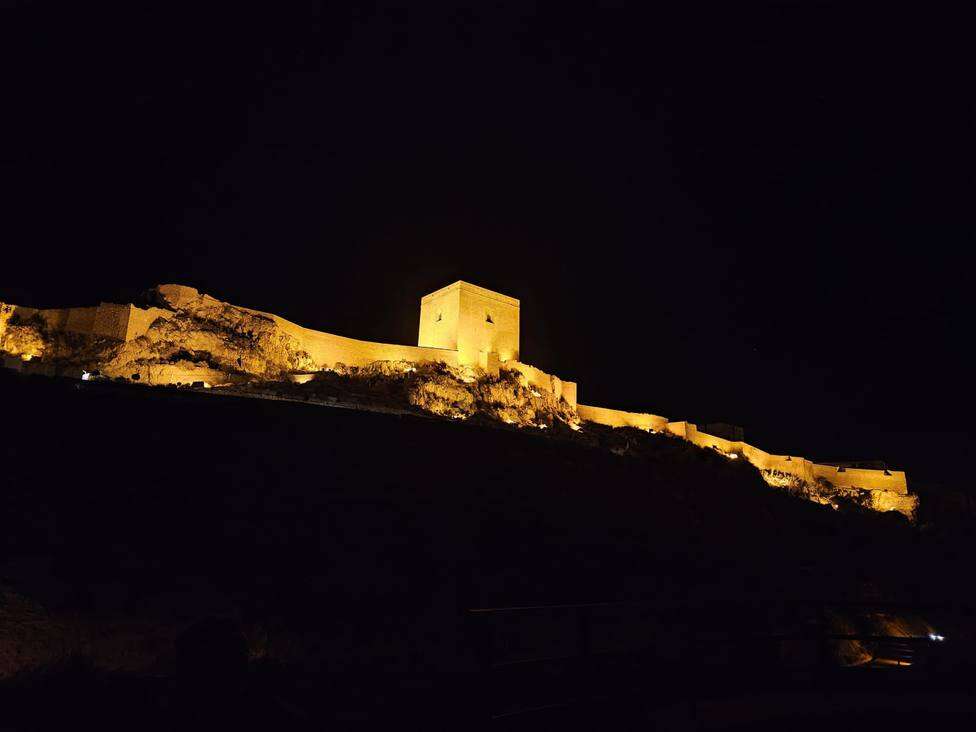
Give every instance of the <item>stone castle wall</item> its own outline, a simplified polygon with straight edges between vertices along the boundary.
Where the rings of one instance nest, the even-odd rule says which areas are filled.
[[[366,341],[332,334],[306,328],[273,314],[242,308],[250,312],[272,319],[282,332],[296,339],[320,368],[331,368],[340,363],[346,366],[364,366],[376,361],[388,360],[393,361],[402,360],[420,362],[427,361],[440,362],[454,366],[458,365],[457,352],[450,349],[400,345]]]
[[[519,300],[459,281],[422,298],[418,347],[365,341],[305,328],[276,315],[246,308],[238,308],[273,321],[281,332],[295,339],[319,368],[333,368],[340,364],[362,367],[377,361],[441,362],[451,366],[480,366],[495,374],[499,367],[518,371],[527,385],[566,400],[577,412],[581,420],[616,427],[632,427],[648,431],[666,431],[699,446],[747,460],[759,470],[785,474],[814,485],[821,478],[840,488],[853,488],[874,491],[875,508],[908,511],[914,505],[904,471],[847,468],[818,464],[799,456],[770,454],[743,441],[733,441],[703,432],[694,424],[655,415],[577,404],[577,385],[519,361]],[[172,309],[103,303],[96,307],[39,310],[17,307],[14,313],[23,320],[38,314],[49,328],[127,341],[143,335],[157,319],[174,317]],[[190,287],[164,284],[157,291],[172,308],[225,307],[221,302]],[[202,375],[198,367],[191,374],[181,367],[162,364],[146,380],[158,384],[212,379],[217,384],[223,376],[219,371]]]
[[[915,506],[915,498],[909,495],[905,471],[855,468],[843,468],[815,463],[805,458],[793,455],[774,455],[743,441],[733,441],[701,431],[695,424],[684,421],[671,422],[659,416],[578,404],[577,411],[582,420],[614,427],[631,427],[651,431],[666,431],[700,447],[714,449],[727,456],[741,457],[761,471],[773,471],[795,477],[809,484],[815,484],[818,479],[828,480],[834,487],[872,491],[872,506],[879,510],[897,510],[909,514]]]
[[[452,350],[371,342],[311,330],[296,326],[297,330],[291,332],[303,345],[313,360],[321,367],[333,367],[339,363],[349,366],[364,366],[376,361],[394,361],[401,360],[417,362],[429,361],[445,363],[454,366],[458,365],[457,352]]]
[[[156,307],[140,308],[130,304],[124,335],[124,340],[128,341],[144,335],[151,325],[159,318],[169,318],[173,315],[172,311]]]
[[[36,309],[17,306],[14,312],[19,319],[26,320],[36,316],[41,318],[48,329],[55,331],[65,331],[108,338],[123,341],[131,340],[145,333],[153,322],[160,317],[172,317],[171,311],[156,307],[140,308],[130,304],[103,303],[97,306],[56,309]]]
[[[533,366],[516,361],[506,362],[505,367],[519,372],[530,386],[547,391],[557,398],[564,398],[572,407],[577,408],[577,383],[563,380],[556,376],[547,373]]]
[[[90,332],[94,335],[120,340],[126,340],[129,316],[131,305],[125,305],[106,303],[102,303],[96,308]]]
[[[663,431],[668,423],[668,419],[654,415],[630,412],[586,405],[577,404],[577,412],[582,421],[588,421],[613,427],[632,427],[648,431],[652,430],[658,432]]]

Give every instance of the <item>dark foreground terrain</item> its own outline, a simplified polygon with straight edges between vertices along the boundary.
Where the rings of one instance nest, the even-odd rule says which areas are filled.
[[[970,524],[962,519],[911,526],[899,516],[817,506],[767,487],[751,467],[663,436],[592,427],[594,446],[542,432],[179,391],[0,374],[4,427],[0,457],[0,706],[8,729],[62,728],[68,721],[103,728],[169,729],[186,724],[243,728],[320,728],[331,723],[542,729],[603,724],[611,728],[805,729],[840,723],[857,728],[960,724],[970,715],[973,590],[969,583]]]

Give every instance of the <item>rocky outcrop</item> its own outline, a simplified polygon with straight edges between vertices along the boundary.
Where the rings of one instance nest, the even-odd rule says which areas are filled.
[[[563,399],[555,397],[552,393],[534,389],[519,371],[502,368],[497,376],[491,376],[476,370],[456,369],[444,366],[422,365],[419,370],[410,373],[416,375],[408,391],[410,404],[436,415],[464,419],[479,414],[498,421],[523,427],[549,428],[557,421],[578,427],[579,421],[574,409]]]
[[[0,350],[9,355],[30,358],[42,355],[48,348],[47,339],[43,330],[43,323],[26,321],[17,316],[15,307],[7,304],[0,304]]]
[[[41,310],[26,318],[18,317],[16,307],[4,304],[0,318],[0,350],[10,355],[43,359],[56,367],[98,371],[109,377],[119,377],[151,384],[189,383],[203,381],[216,384],[237,383],[251,379],[277,379],[288,373],[316,369],[315,364],[294,337],[285,332],[268,316],[221,302],[188,288],[180,288],[175,294],[164,286],[150,292],[149,297],[165,307],[139,337],[123,342],[94,335],[50,328]]]
[[[315,365],[294,338],[280,331],[271,319],[231,305],[202,298],[192,306],[175,311],[171,317],[157,319],[142,336],[124,344],[114,356],[100,367],[104,374],[130,377],[135,374],[148,383],[190,382],[200,380],[216,383],[236,383],[250,378],[277,379],[288,373],[313,369]],[[174,378],[177,372],[186,373],[185,379]]]
[[[919,503],[918,496],[910,494],[900,494],[892,491],[855,488],[835,485],[826,479],[820,478],[813,482],[806,481],[794,475],[775,470],[760,470],[762,477],[770,486],[781,488],[796,496],[837,509],[843,506],[857,506],[882,512],[891,511],[898,511],[911,521],[915,520]]]
[[[502,366],[497,376],[473,367],[455,367],[435,362],[378,361],[363,367],[348,367],[343,364],[321,371],[298,385],[290,382],[264,383],[254,387],[264,390],[271,388],[285,397],[351,402],[394,410],[417,411],[441,417],[464,420],[476,417],[515,426],[545,429],[561,424],[575,430],[580,430],[580,421],[573,407],[564,399],[534,386],[520,371]]]
[[[50,365],[67,368],[72,367],[91,369],[114,358],[120,346],[119,341],[90,334],[84,334],[53,328],[43,316],[44,311],[37,311],[0,303],[0,353],[28,361],[42,359]]]

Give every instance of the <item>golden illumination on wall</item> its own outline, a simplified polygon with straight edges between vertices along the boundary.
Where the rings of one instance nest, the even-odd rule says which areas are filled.
[[[821,465],[794,455],[773,455],[739,439],[731,440],[699,430],[695,424],[648,414],[577,404],[578,385],[520,361],[520,302],[515,298],[460,280],[422,297],[417,347],[365,341],[305,328],[276,315],[224,303],[187,285],[159,285],[154,292],[165,308],[106,303],[91,307],[39,310],[0,303],[0,348],[11,358],[29,362],[42,357],[47,366],[50,332],[72,332],[123,343],[113,345],[113,354],[130,353],[130,360],[96,365],[104,376],[132,379],[135,371],[142,384],[201,383],[218,386],[250,380],[256,374],[307,384],[319,370],[342,372],[382,362],[412,373],[415,364],[434,363],[447,365],[465,385],[517,374],[520,385],[534,397],[565,403],[579,421],[569,425],[578,432],[582,422],[638,429],[648,433],[668,433],[703,448],[711,448],[731,461],[742,459],[756,467],[773,486],[782,474],[803,487],[829,485],[836,491],[864,491],[872,509],[913,514],[918,498],[909,494],[904,471]],[[227,337],[191,329],[193,323],[229,317],[245,332],[262,328],[276,349],[277,359],[269,369],[269,360],[228,368],[195,361],[154,362],[148,357],[160,341],[185,349],[189,331],[196,340],[191,350],[219,353],[228,350]],[[429,397],[444,402],[437,414],[462,420],[468,417],[448,386],[428,384]],[[549,426],[533,418],[519,423],[543,430]],[[511,424],[510,417],[499,412],[496,416]],[[818,491],[806,489],[814,501]],[[184,340],[171,343],[172,333]]]

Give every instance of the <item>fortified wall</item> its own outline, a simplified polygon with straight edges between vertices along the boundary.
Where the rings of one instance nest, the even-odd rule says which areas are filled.
[[[156,307],[141,308],[131,304],[119,304],[102,302],[98,306],[58,309],[37,309],[18,306],[13,309],[13,315],[22,320],[29,320],[34,317],[40,317],[49,329],[102,337],[123,341],[131,340],[144,334],[155,320],[161,317],[171,317],[172,311]]]
[[[761,471],[768,482],[775,485],[787,484],[789,477],[811,486],[827,480],[834,488],[871,491],[871,505],[878,510],[897,510],[910,515],[917,502],[909,493],[904,471],[816,463],[795,455],[774,455],[740,440],[711,434],[686,421],[670,421],[662,416],[577,404],[577,384],[520,362],[519,300],[460,280],[421,298],[418,346],[410,346],[364,341],[302,327],[276,315],[224,303],[189,286],[163,284],[155,290],[167,308],[102,303],[95,307],[39,310],[15,307],[13,314],[24,321],[39,316],[49,329],[79,333],[127,342],[145,335],[156,320],[173,318],[177,310],[193,314],[218,313],[228,310],[255,315],[260,323],[273,322],[279,334],[303,352],[302,359],[315,370],[335,368],[339,364],[362,367],[378,361],[438,362],[454,367],[474,367],[496,375],[503,369],[518,371],[526,384],[566,401],[583,421],[614,427],[631,427],[651,432],[666,432],[701,447],[713,449],[731,459],[745,459]],[[176,365],[160,366],[145,375],[147,383],[186,383],[211,373],[219,380],[221,372],[201,371],[198,364],[192,369]],[[741,438],[741,433],[728,436]]]
[[[333,368],[339,363],[349,366],[365,366],[376,361],[441,362],[451,366],[478,367],[496,375],[501,368],[519,371],[530,386],[544,390],[576,407],[576,385],[519,361],[519,300],[462,281],[458,281],[422,298],[418,342],[418,346],[411,346],[364,341],[305,328],[276,315],[246,308],[241,309],[272,320],[282,332],[296,339],[319,368]],[[201,297],[219,305],[219,301],[192,288],[179,285],[162,285],[157,289],[167,302],[177,308],[192,307]]]
[[[38,310],[16,306],[13,313],[20,321],[39,317],[49,329],[102,337],[127,342],[143,336],[158,318],[171,319],[176,311],[217,312],[229,307],[273,322],[279,333],[290,339],[307,354],[316,369],[334,368],[338,365],[362,367],[378,361],[436,362],[455,367],[477,367],[496,375],[501,368],[518,371],[528,385],[566,400],[572,407],[576,406],[576,385],[519,361],[519,300],[462,281],[458,281],[422,298],[418,346],[413,346],[366,341],[306,328],[276,315],[239,306],[231,306],[191,287],[176,284],[160,285],[155,291],[169,308],[152,307],[142,308],[129,304],[102,303],[95,307]],[[166,365],[148,368],[142,379],[151,384],[189,383],[201,378],[220,378],[216,372]]]
[[[814,463],[810,460],[794,455],[779,455],[771,454],[742,440],[731,440],[699,430],[695,424],[684,421],[672,422],[661,416],[577,404],[577,412],[581,420],[616,427],[632,427],[646,431],[670,433],[700,447],[713,449],[731,459],[745,459],[762,472],[768,483],[776,485],[782,483],[781,476],[790,476],[813,486],[824,479],[836,488],[871,491],[871,506],[880,511],[896,510],[911,516],[917,503],[916,498],[909,494],[905,472],[896,470],[857,468]]]

